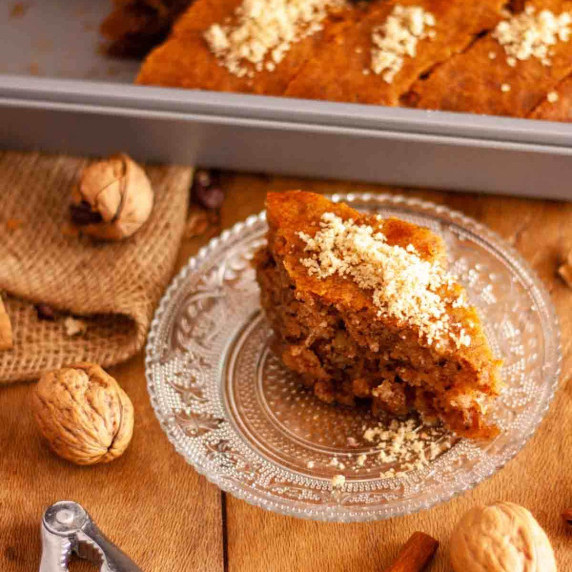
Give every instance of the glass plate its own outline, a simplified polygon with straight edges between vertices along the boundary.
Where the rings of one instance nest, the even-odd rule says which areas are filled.
[[[560,352],[557,319],[548,293],[519,254],[488,229],[461,214],[444,207],[405,197],[368,194],[334,195],[333,199],[360,209],[398,217],[425,226],[442,235],[447,244],[451,271],[456,274],[481,314],[493,352],[504,360],[502,375],[507,385],[491,412],[502,433],[489,443],[447,438],[443,430],[433,429],[429,438],[443,445],[430,464],[401,474],[400,462],[381,462],[377,446],[364,439],[364,430],[376,424],[367,411],[322,404],[287,371],[269,349],[270,329],[261,312],[251,257],[263,242],[266,229],[265,215],[252,216],[211,241],[175,278],[161,302],[151,327],[147,347],[146,370],[149,394],[158,419],[175,449],[198,471],[223,490],[265,509],[303,518],[332,521],[362,521],[394,517],[427,508],[471,488],[500,469],[521,449],[540,423],[554,395],[560,368]],[[334,475],[344,475],[345,483],[331,484]],[[391,468],[399,474],[391,478]]]

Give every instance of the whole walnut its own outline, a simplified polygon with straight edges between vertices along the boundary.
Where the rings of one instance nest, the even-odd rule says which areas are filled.
[[[80,465],[86,465],[108,462],[120,456],[126,449],[132,437],[134,417],[133,407],[129,398],[113,377],[106,373],[100,366],[90,363],[81,363],[44,373],[35,387],[32,398],[32,409],[37,425],[53,451],[63,458]]]
[[[125,154],[118,154],[88,166],[83,170],[78,184],[72,193],[71,217],[74,224],[80,227],[82,232],[99,239],[110,240],[120,240],[131,236],[147,221],[153,208],[154,194],[150,181],[142,168]]]
[[[477,506],[468,511],[460,520],[451,538],[450,558],[454,572],[557,572],[556,563],[551,545],[544,531],[528,510],[518,505],[508,502],[498,502],[488,506]]]

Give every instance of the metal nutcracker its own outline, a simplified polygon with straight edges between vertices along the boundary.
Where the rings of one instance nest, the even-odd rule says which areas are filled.
[[[140,568],[116,546],[105,537],[95,524],[85,509],[77,503],[70,501],[60,501],[50,506],[44,513],[41,531],[43,549],[39,572],[68,572],[68,563],[72,554],[100,565],[100,572],[142,572]]]

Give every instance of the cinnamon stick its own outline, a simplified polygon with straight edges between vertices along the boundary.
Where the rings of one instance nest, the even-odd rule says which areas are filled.
[[[5,350],[13,348],[13,342],[12,329],[10,319],[6,311],[1,298],[0,296],[0,350]]]
[[[440,543],[430,536],[422,532],[415,532],[407,541],[399,553],[397,558],[391,566],[383,572],[421,572],[433,557]]]

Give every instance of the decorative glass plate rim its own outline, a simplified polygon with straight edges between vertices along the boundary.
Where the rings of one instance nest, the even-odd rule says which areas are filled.
[[[447,491],[409,511],[401,510],[391,514],[382,515],[374,511],[338,514],[334,511],[308,512],[284,502],[271,501],[260,497],[230,480],[209,472],[207,468],[186,454],[183,445],[169,429],[168,420],[164,418],[155,394],[155,382],[152,375],[152,365],[154,343],[164,315],[173,297],[187,278],[207,259],[210,253],[241,234],[246,229],[266,220],[266,211],[248,217],[209,241],[196,255],[190,257],[186,264],[171,281],[158,306],[151,324],[145,350],[145,374],[150,401],[160,425],[174,449],[200,474],[223,491],[258,507],[285,515],[312,520],[346,522],[363,522],[387,519],[418,512],[448,501],[474,488],[500,470],[522,450],[538,429],[554,399],[559,383],[562,358],[559,319],[549,294],[541,280],[525,259],[507,242],[499,235],[484,225],[458,211],[421,199],[383,193],[336,193],[328,197],[335,202],[345,201],[353,204],[358,203],[415,209],[435,218],[445,218],[484,239],[508,261],[537,303],[542,322],[552,334],[547,340],[545,352],[547,363],[552,364],[549,379],[548,394],[544,408],[540,411],[537,422],[529,427],[527,433],[522,436],[520,447],[515,447],[502,462],[490,466],[487,471],[477,475],[456,490]]]

